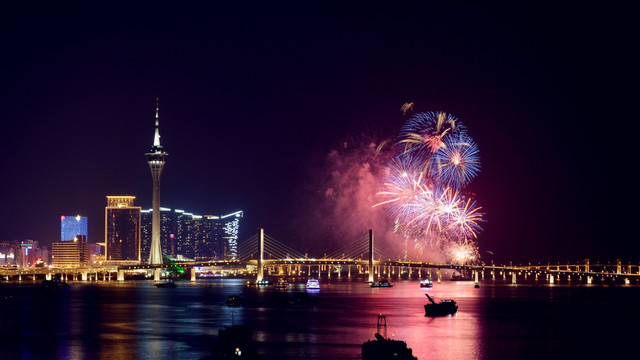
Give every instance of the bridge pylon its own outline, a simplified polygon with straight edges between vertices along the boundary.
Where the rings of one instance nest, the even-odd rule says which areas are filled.
[[[257,263],[258,261],[257,272],[257,276],[256,281],[258,282],[262,280],[263,280],[263,275],[264,271],[263,266],[264,244],[264,229],[259,227],[258,232],[258,256]]]
[[[374,279],[374,236],[373,229],[369,229],[369,270],[368,281],[373,283]]]

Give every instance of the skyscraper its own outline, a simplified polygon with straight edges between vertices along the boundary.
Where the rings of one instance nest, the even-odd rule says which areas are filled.
[[[72,241],[78,236],[84,236],[85,240],[87,239],[88,227],[88,218],[80,215],[74,216],[69,216],[61,215],[61,234],[60,241]]]
[[[105,257],[106,261],[128,262],[135,261],[140,262],[140,228],[141,208],[133,204],[135,196],[107,196],[107,206],[105,209]]]
[[[174,223],[175,217],[172,209],[160,207],[160,217],[161,229],[160,233],[161,245],[163,255],[171,255],[176,253],[174,239],[175,228]],[[149,259],[152,237],[153,209],[141,210],[141,243],[142,259]]]
[[[156,100],[155,129],[153,145],[149,153],[145,153],[151,172],[153,181],[152,218],[152,234],[149,259],[149,264],[163,264],[162,251],[160,237],[161,232],[160,219],[160,183],[163,167],[166,161],[167,153],[163,151],[160,143],[159,124],[158,114],[160,109]]]
[[[237,245],[239,225],[239,219],[243,217],[243,212],[239,211],[221,216],[207,215],[197,215],[177,209],[160,208],[161,224],[161,237],[162,251],[164,255],[173,257],[180,256],[197,260],[218,259],[235,259],[237,255]],[[152,216],[153,210],[142,210],[141,230],[142,253],[148,255],[151,241]]]

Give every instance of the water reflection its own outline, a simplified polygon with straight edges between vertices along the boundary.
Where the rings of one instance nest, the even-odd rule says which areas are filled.
[[[3,359],[43,359],[54,358],[77,359],[167,359],[178,358],[201,359],[210,353],[220,330],[232,325],[247,325],[251,330],[261,359],[361,359],[361,344],[375,337],[378,315],[386,315],[387,326],[379,330],[385,337],[405,341],[418,359],[464,359],[553,358],[559,353],[569,357],[585,345],[584,334],[595,334],[612,344],[625,339],[625,334],[596,330],[621,328],[626,323],[640,320],[635,304],[640,300],[640,288],[585,288],[520,286],[484,284],[476,290],[471,282],[450,282],[434,283],[433,288],[420,288],[418,281],[396,280],[393,288],[371,288],[363,281],[333,280],[330,286],[322,283],[320,291],[314,294],[307,293],[303,283],[294,283],[288,291],[278,291],[271,287],[247,286],[245,280],[178,282],[177,288],[157,288],[150,282],[73,282],[69,288],[46,292],[39,286],[0,284],[0,295],[13,300],[0,303],[0,335]],[[460,305],[455,316],[424,317],[425,291],[438,300],[452,298]],[[241,294],[244,301],[239,307],[228,307],[225,302],[231,294]]]

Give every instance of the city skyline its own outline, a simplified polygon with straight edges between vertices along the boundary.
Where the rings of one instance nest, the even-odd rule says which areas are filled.
[[[162,206],[206,213],[245,212],[239,241],[254,236],[259,226],[268,234],[305,252],[363,236],[372,227],[383,242],[381,216],[350,197],[335,198],[335,174],[358,174],[369,165],[357,151],[394,140],[405,121],[416,112],[445,111],[463,121],[480,150],[481,171],[468,188],[486,216],[477,240],[484,259],[500,262],[577,261],[585,258],[639,262],[640,246],[625,225],[631,216],[622,205],[625,200],[611,189],[627,183],[631,142],[620,139],[616,128],[626,129],[632,117],[630,93],[624,90],[635,77],[634,59],[629,46],[635,33],[617,8],[561,5],[550,8],[542,4],[411,4],[406,7],[351,4],[301,4],[283,9],[276,6],[249,10],[227,4],[211,12],[199,8],[131,5],[125,12],[118,5],[97,9],[89,4],[3,4],[2,37],[6,55],[1,61],[3,138],[0,147],[4,170],[0,183],[0,196],[5,204],[0,211],[1,240],[33,239],[44,245],[58,238],[60,214],[79,214],[89,217],[89,241],[102,234],[103,198],[110,194],[130,194],[143,209],[152,203],[148,165],[144,156],[152,137],[151,118],[157,97],[161,105],[163,144],[172,156],[162,172]],[[359,194],[354,188],[342,187],[342,194]],[[405,114],[404,103],[414,103]]]

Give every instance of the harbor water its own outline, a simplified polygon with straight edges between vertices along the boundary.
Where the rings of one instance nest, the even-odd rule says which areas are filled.
[[[420,288],[418,280],[396,280],[390,288],[373,288],[361,279],[321,279],[318,292],[306,292],[304,279],[293,282],[287,290],[278,290],[271,286],[248,285],[246,279],[218,279],[177,282],[176,288],[157,288],[152,281],[69,282],[68,288],[43,288],[39,282],[0,283],[0,359],[203,359],[209,356],[220,330],[233,325],[247,325],[251,330],[256,350],[261,359],[361,359],[361,346],[378,332],[386,338],[405,341],[419,360],[516,359],[592,359],[615,358],[636,350],[640,337],[640,287],[636,286],[506,284],[483,281],[477,289],[472,281],[435,281],[432,288]],[[425,317],[426,292],[436,300],[454,299],[459,307],[457,314],[451,316]],[[239,295],[244,302],[232,308],[225,303],[230,295]],[[377,324],[380,314],[387,326]]]

